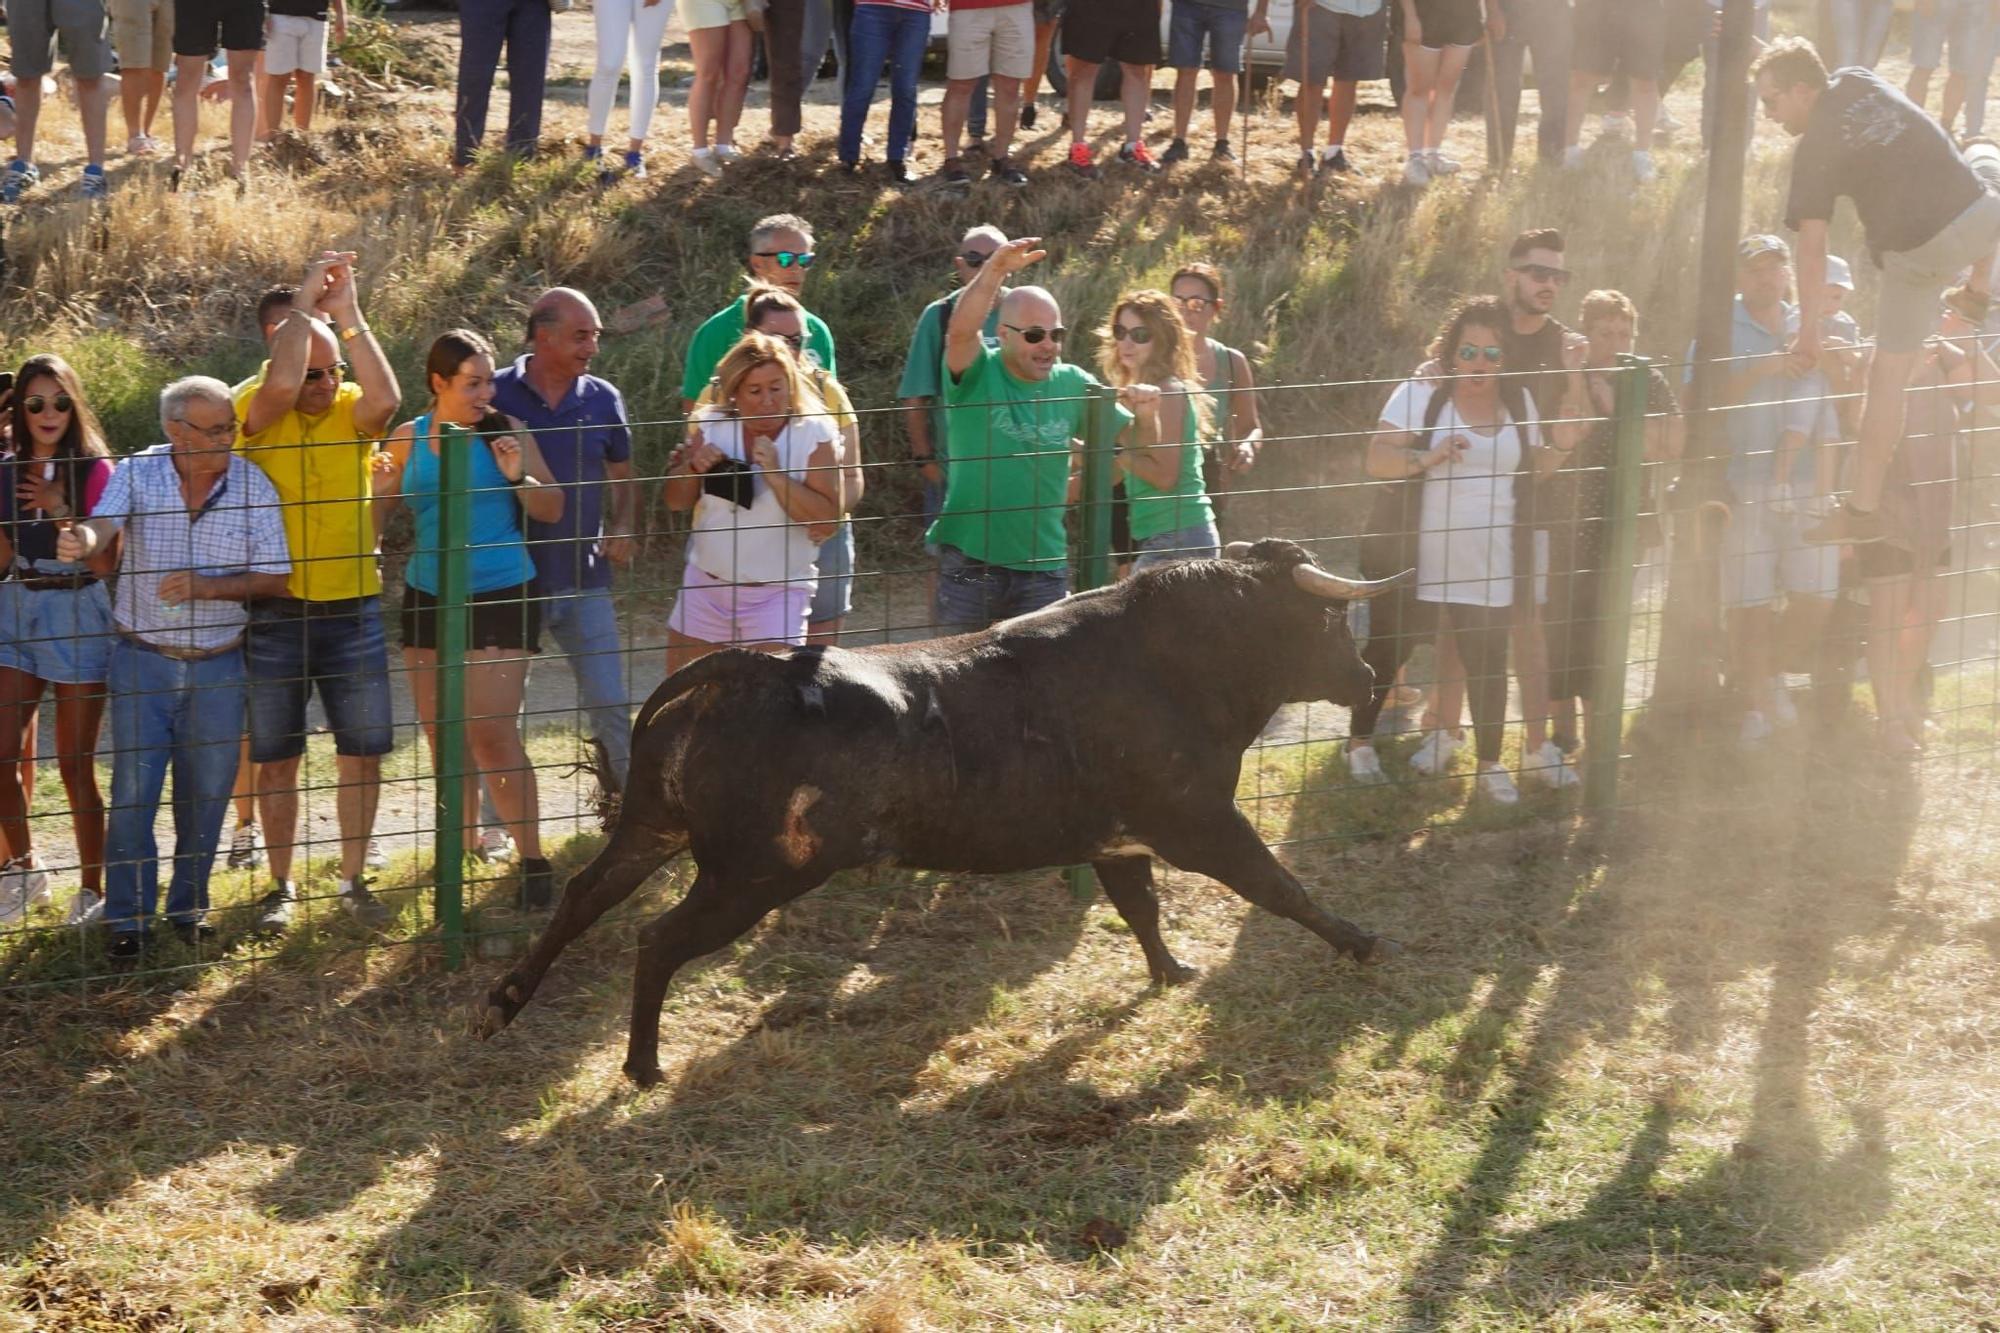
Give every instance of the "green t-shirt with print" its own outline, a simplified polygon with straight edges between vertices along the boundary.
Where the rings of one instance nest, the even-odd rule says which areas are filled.
[[[1097,379],[1081,367],[1059,361],[1046,381],[1021,380],[1006,369],[999,349],[983,346],[978,358],[954,381],[947,372],[945,396],[952,461],[941,511],[926,537],[931,544],[952,546],[974,560],[1009,568],[1046,571],[1066,566],[1068,553],[1065,522],[1073,440],[1082,437]],[[1119,432],[1132,421],[1130,411],[1116,406]]]

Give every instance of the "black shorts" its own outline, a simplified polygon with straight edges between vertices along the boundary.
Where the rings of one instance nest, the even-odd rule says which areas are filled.
[[[265,0],[176,0],[173,22],[172,50],[178,56],[212,58],[216,51],[261,51],[265,44]]]
[[[1657,81],[1664,64],[1667,26],[1665,0],[1579,0],[1573,15],[1574,40],[1572,69],[1606,77],[1620,72],[1638,80]]]
[[[532,654],[539,651],[540,608],[530,583],[523,584],[473,595],[467,650],[508,649]],[[437,598],[416,588],[407,587],[400,614],[401,645],[407,649],[437,649]]]
[[[1064,16],[1061,33],[1063,54],[1095,65],[1113,61],[1129,64],[1156,66],[1161,62],[1161,0],[1091,0],[1070,6]]]
[[[1885,579],[1905,577],[1919,573],[1919,557],[1914,551],[1885,542],[1875,542],[1855,547],[1856,568],[1863,579]],[[1949,568],[1952,552],[1947,548],[1935,555],[1930,568],[1921,572],[1932,573]]]
[[[1421,45],[1427,49],[1441,49],[1447,47],[1469,47],[1478,45],[1484,32],[1479,0],[1415,0],[1415,8],[1421,31]]]

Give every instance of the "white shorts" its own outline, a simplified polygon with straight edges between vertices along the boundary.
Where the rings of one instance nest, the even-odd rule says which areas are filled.
[[[1009,79],[1025,79],[1033,72],[1034,37],[1033,6],[1025,1],[1017,4],[955,11],[949,15],[947,77],[953,80],[973,80],[990,74]]]
[[[317,76],[326,70],[328,21],[288,15],[268,15],[267,37],[264,51],[265,73],[271,76],[283,76],[302,71]]]
[[[1722,540],[1722,603],[1729,608],[1770,606],[1786,593],[1828,599],[1837,595],[1839,586],[1839,547],[1805,543],[1799,533],[1812,521],[1795,514],[1774,512],[1767,487],[1741,486]]]

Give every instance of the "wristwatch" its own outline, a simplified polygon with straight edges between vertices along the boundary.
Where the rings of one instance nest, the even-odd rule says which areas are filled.
[[[369,326],[364,323],[357,324],[340,328],[338,332],[340,340],[344,343],[350,342],[362,335],[370,331]]]

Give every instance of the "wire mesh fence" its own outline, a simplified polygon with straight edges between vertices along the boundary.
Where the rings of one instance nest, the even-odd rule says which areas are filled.
[[[1865,681],[1883,740],[1852,752],[1893,771],[1991,757],[2000,674],[1992,545],[2000,378],[1979,342],[1959,340],[1924,358],[1891,484],[1891,539],[1848,549],[1804,540],[1841,482],[1861,395],[1854,385],[1780,378],[1691,422],[1677,402],[1690,362],[1603,357],[1556,382],[1557,411],[1539,410],[1540,378],[1470,364],[1433,366],[1408,382],[1265,385],[1254,392],[1263,429],[1245,444],[1236,408],[1197,394],[1150,404],[1106,386],[1024,395],[1015,381],[958,405],[987,424],[951,432],[940,486],[905,455],[902,405],[834,411],[815,394],[781,417],[743,401],[699,407],[688,419],[629,423],[625,457],[666,463],[608,476],[575,426],[526,431],[441,408],[389,440],[263,446],[257,462],[191,443],[119,460],[106,482],[18,447],[7,474],[5,617],[0,794],[0,990],[228,966],[281,965],[311,949],[417,949],[445,966],[517,952],[562,881],[618,816],[633,717],[671,669],[717,648],[905,645],[979,627],[1241,543],[1282,537],[1327,569],[1371,579],[1414,570],[1398,588],[1342,608],[1378,688],[1368,705],[1300,699],[1274,714],[1243,768],[1238,803],[1271,847],[1570,817],[1673,796],[1671,784],[1625,770],[1651,744],[1731,757],[1780,743],[1792,725],[1857,733]],[[349,478],[347,492],[288,505],[257,478],[284,457]],[[300,601],[300,570],[365,562],[356,596]],[[1676,651],[1693,658],[1700,690],[1674,688],[1664,664]],[[1177,633],[1228,637],[1229,624],[1188,624]],[[1250,675],[1265,645],[1234,645]],[[88,555],[75,533],[103,529]]]

